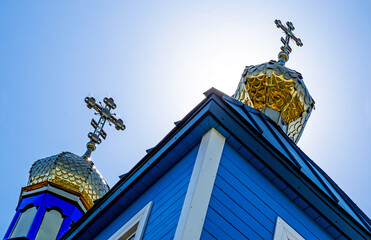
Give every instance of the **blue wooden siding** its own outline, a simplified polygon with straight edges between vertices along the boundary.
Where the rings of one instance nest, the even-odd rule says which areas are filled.
[[[302,236],[306,239],[318,239],[325,240],[333,238],[327,233],[305,213],[244,158],[226,142],[224,149],[206,217],[202,234],[200,239],[251,239],[255,240],[262,239],[273,239],[276,220],[278,215],[283,219]]]
[[[153,204],[149,219],[145,230],[144,239],[172,239],[174,235],[188,186],[199,146],[197,146],[192,150],[181,160],[148,189],[125,210],[104,229],[95,239],[107,239],[115,233],[119,229],[147,204],[153,200]]]

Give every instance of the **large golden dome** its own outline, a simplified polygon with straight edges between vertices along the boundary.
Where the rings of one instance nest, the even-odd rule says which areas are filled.
[[[284,62],[271,60],[270,62],[264,63],[259,65],[246,67],[234,96],[238,100],[250,106],[259,110],[269,117],[296,143],[299,139],[304,129],[306,123],[314,106],[314,102],[305,85],[301,74],[284,66]]]
[[[81,196],[87,204],[89,208],[94,204],[94,201],[98,199],[108,192],[109,186],[91,161],[69,152],[62,152],[60,154],[38,160],[33,164],[30,170],[30,174],[28,184],[28,186],[44,183],[50,183],[64,189],[80,194]]]

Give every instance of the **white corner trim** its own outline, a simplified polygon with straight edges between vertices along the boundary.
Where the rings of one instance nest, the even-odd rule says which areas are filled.
[[[276,224],[274,236],[273,240],[306,240],[298,233],[289,225],[281,218],[278,215],[276,222]]]
[[[128,231],[136,224],[139,222],[139,224],[135,233],[135,237],[134,240],[141,240],[143,236],[145,228],[146,225],[150,214],[153,203],[151,200],[145,207],[144,207],[133,217],[127,222],[117,231],[107,240],[117,240],[124,234]]]
[[[192,239],[193,240],[200,239],[210,199],[223,150],[226,138],[213,128],[203,136],[196,159],[191,177],[184,202],[174,238],[176,240],[187,239],[185,240]]]

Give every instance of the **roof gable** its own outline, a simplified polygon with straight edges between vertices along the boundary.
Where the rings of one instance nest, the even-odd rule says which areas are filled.
[[[328,175],[305,154],[292,140],[288,138],[286,134],[271,120],[259,111],[241,103],[232,98],[225,95],[221,98],[239,114],[245,118],[250,124],[252,123],[251,119],[254,119],[252,126],[262,134],[270,143],[290,160],[302,172],[309,178],[326,194],[364,227],[370,231],[371,229],[371,221],[354,203],[334,182]]]
[[[174,129],[169,133],[131,170],[102,198],[79,221],[63,238],[70,239],[77,236],[78,232],[89,227],[90,222],[98,221],[98,217],[103,219],[120,210],[117,203],[122,196],[131,192],[138,193],[138,189],[145,190],[146,186],[150,185],[166,171],[166,167],[170,168],[183,155],[199,142],[202,136],[211,128],[215,128],[227,138],[227,142],[236,147],[240,146],[241,151],[247,149],[255,154],[262,161],[254,164],[264,164],[268,166],[266,174],[277,174],[286,180],[286,184],[297,191],[300,196],[308,201],[338,228],[350,235],[354,234],[369,235],[369,220],[326,174],[311,160],[267,117],[256,110],[246,106],[221,92],[213,88],[205,92],[206,98],[181,120],[176,125]],[[170,163],[165,164],[164,159],[171,159]]]

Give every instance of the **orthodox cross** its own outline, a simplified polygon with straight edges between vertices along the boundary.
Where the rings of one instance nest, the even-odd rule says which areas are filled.
[[[289,54],[290,54],[292,50],[290,46],[289,45],[290,38],[294,40],[296,42],[297,46],[303,46],[303,44],[301,41],[301,39],[296,37],[292,32],[295,29],[292,23],[290,22],[288,22],[286,23],[287,27],[286,27],[282,24],[280,20],[275,20],[275,23],[277,27],[282,29],[286,35],[285,40],[282,36],[281,38],[281,42],[285,45],[281,47],[281,51],[282,50],[279,54],[279,61],[283,62],[283,63],[287,62],[289,58]]]
[[[125,130],[125,126],[122,119],[118,119],[114,116],[117,114],[111,112],[111,110],[115,109],[116,105],[113,99],[105,97],[104,100],[105,105],[104,107],[100,101],[98,105],[93,97],[85,97],[85,101],[89,109],[93,108],[97,112],[94,114],[101,115],[97,123],[93,118],[90,124],[94,127],[94,132],[90,132],[87,136],[91,139],[87,144],[87,150],[83,157],[88,158],[90,157],[91,152],[95,150],[97,144],[101,144],[101,137],[105,140],[107,135],[103,128],[107,120],[109,121],[109,125],[114,124],[117,130]]]

